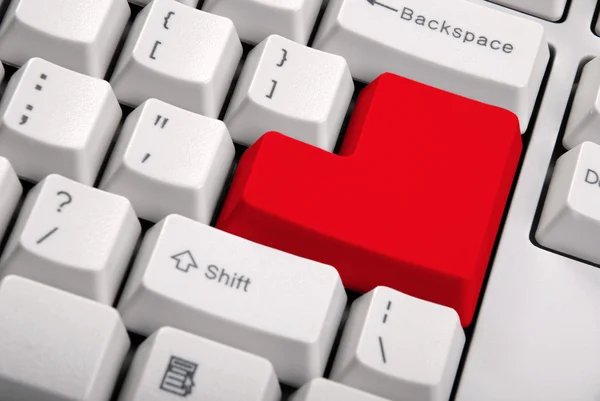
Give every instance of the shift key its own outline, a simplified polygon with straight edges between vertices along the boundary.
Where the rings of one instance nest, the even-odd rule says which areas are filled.
[[[170,215],[149,230],[145,237],[118,307],[127,328],[131,331],[147,336],[164,326],[170,326],[259,355],[271,361],[280,380],[288,384],[298,387],[316,377],[322,377],[347,300],[339,274],[333,267],[289,254],[261,245],[178,215]]]
[[[331,0],[314,44],[317,49],[343,56],[347,61],[353,78],[368,83],[384,72],[391,72],[422,83],[485,103],[506,109],[517,115],[522,133],[526,131],[550,56],[549,48],[542,24],[515,16],[464,0]]]

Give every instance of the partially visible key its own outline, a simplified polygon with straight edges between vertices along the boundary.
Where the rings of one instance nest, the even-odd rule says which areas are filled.
[[[326,150],[333,151],[354,90],[354,85],[346,61],[341,57],[316,50],[299,44],[279,36],[272,35],[251,51],[248,57],[225,118],[225,122],[230,130],[235,141],[247,146],[251,145],[265,133],[274,130]]]
[[[120,101],[131,106],[136,107],[147,99],[156,98],[179,107],[213,118],[218,117],[242,55],[241,43],[231,20],[186,6],[173,0],[154,0],[138,15],[127,40],[111,80],[112,85]]]
[[[120,401],[174,400],[188,397],[193,400],[260,401],[280,401],[281,391],[272,364],[266,359],[174,328],[164,327],[145,340],[136,353],[124,387],[120,395]]]
[[[594,142],[600,145],[600,57],[597,57],[586,64],[583,69],[574,99],[568,120],[567,126],[562,141],[565,148],[570,149],[579,145],[586,141]]]
[[[199,0],[176,0],[181,3],[195,8],[198,4]],[[132,3],[144,6],[149,4],[152,0],[130,0]]]
[[[537,96],[550,56],[549,48],[542,25],[537,22],[509,15],[466,0],[380,0],[335,0],[329,5],[313,46],[323,51],[340,55],[347,59],[353,78],[370,83],[383,72],[389,72],[475,100],[510,110],[518,116],[522,133],[527,129]]]
[[[29,192],[0,262],[0,275],[17,274],[108,304],[112,304],[141,231],[141,226],[128,200],[122,197],[98,190],[56,175],[50,175]]]
[[[354,301],[338,350],[331,374],[333,380],[397,401],[409,400],[420,401],[445,401],[449,399],[465,341],[465,337],[458,315],[453,309],[409,296],[387,287],[378,287]]]
[[[333,267],[301,258],[254,243],[178,215],[170,215],[149,230],[142,245],[131,275],[119,304],[119,310],[129,330],[144,335],[150,335],[162,326],[172,326],[264,357],[271,361],[280,380],[298,387],[313,378],[322,376],[346,302],[346,296],[339,275]]]
[[[67,68],[98,78],[104,78],[131,13],[127,0],[54,0],[50,1],[28,0],[12,0],[9,8],[0,28],[0,59],[9,64],[20,66],[33,57],[40,57]]]
[[[233,21],[242,40],[252,44],[256,44],[262,41],[272,34],[277,34],[302,44],[307,44],[323,1],[319,0],[288,0],[284,1],[278,0],[205,0],[202,8],[206,11],[229,18]]]
[[[104,190],[125,196],[131,201],[138,216],[151,221],[158,221],[170,214],[175,213],[209,224],[229,173],[235,153],[235,149],[227,128],[223,122],[190,112],[155,99],[150,99],[140,106],[127,118],[101,185]]]
[[[23,191],[22,186],[19,181],[17,176],[8,160],[0,156],[0,241],[1,241],[16,208]]]
[[[600,231],[600,145],[589,142],[585,142],[560,157],[555,166],[551,183],[548,192],[536,234],[536,238],[539,243],[548,248],[595,263],[600,263],[600,250],[598,246]]]
[[[109,401],[123,361],[130,345],[128,335],[117,311],[110,307],[19,276],[9,276],[0,281],[0,331],[2,338],[0,342],[0,394],[2,401]]]
[[[108,148],[122,116],[122,112],[117,100],[108,82],[72,71],[38,58],[29,61],[12,76],[0,104],[0,155],[9,159],[18,175],[25,179],[36,182],[53,173],[60,174],[88,185],[93,185]]]
[[[291,397],[290,401],[387,401],[387,400],[351,387],[322,378],[317,378],[306,384]]]
[[[559,21],[564,13],[567,0],[546,0],[542,1],[536,0],[489,0],[492,2],[512,8],[551,21]]]

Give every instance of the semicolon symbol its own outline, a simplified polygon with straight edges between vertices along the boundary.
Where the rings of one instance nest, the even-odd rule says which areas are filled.
[[[23,125],[27,123],[29,118],[30,117],[24,114],[21,117],[21,122],[20,120],[19,125]],[[33,106],[29,104],[26,106],[26,110],[31,111],[33,110]]]

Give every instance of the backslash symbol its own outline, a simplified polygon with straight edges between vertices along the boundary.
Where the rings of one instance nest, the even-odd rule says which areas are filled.
[[[160,389],[167,392],[183,397],[186,397],[191,394],[194,386],[195,385],[193,379],[198,366],[196,363],[184,359],[176,356],[171,356],[170,360],[160,385]]]

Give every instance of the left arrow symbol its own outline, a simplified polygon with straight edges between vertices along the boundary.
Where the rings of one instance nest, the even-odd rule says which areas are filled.
[[[189,250],[179,253],[170,257],[177,262],[175,267],[179,270],[183,271],[187,273],[190,268],[196,268],[198,267],[193,256]]]
[[[372,5],[378,5],[380,6],[396,12],[398,12],[399,11],[395,8],[391,7],[376,0],[367,0],[368,3]]]

